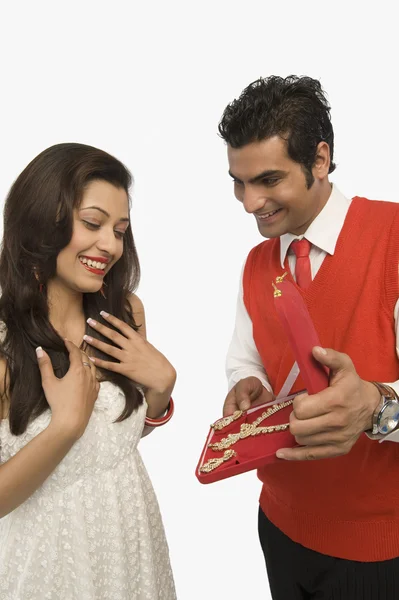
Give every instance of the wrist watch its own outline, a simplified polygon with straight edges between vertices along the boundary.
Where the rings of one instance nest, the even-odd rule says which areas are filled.
[[[373,416],[371,433],[374,435],[380,434],[385,436],[395,430],[399,423],[399,398],[393,389],[386,385],[372,381],[371,383],[376,386],[381,395],[381,400],[374,412]]]

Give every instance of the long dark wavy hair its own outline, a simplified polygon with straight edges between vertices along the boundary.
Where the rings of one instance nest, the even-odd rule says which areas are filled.
[[[44,412],[49,407],[43,391],[35,350],[39,345],[49,354],[56,377],[63,377],[69,369],[69,356],[63,340],[50,323],[46,284],[56,275],[56,263],[59,252],[68,245],[72,237],[74,209],[79,207],[86,188],[91,181],[102,180],[128,192],[132,182],[131,174],[120,161],[103,151],[90,146],[74,143],[65,143],[50,147],[37,156],[22,172],[12,186],[6,200],[4,210],[4,233],[0,259],[0,319],[5,325],[5,338],[0,340],[0,353],[8,363],[6,377],[10,407],[9,416],[10,430],[15,435],[22,434],[31,420]],[[140,275],[139,262],[130,226],[124,235],[122,256],[104,278],[106,298],[100,292],[83,294],[83,308],[86,318],[105,309],[137,330],[128,296],[137,288]],[[102,378],[118,385],[127,397],[125,407],[117,421],[125,420],[142,402],[142,396],[133,381],[111,371],[102,371]],[[92,347],[93,356],[104,358],[102,353]],[[91,333],[88,324],[85,333]]]
[[[220,136],[233,148],[239,148],[247,144],[277,135],[286,141],[288,154],[292,160],[301,164],[305,174],[308,188],[313,182],[312,168],[315,162],[318,144],[324,140],[329,146],[331,159],[329,173],[333,172],[336,166],[333,161],[334,149],[334,134],[330,116],[330,106],[320,83],[317,79],[291,75],[285,78],[274,76],[259,79],[253,82],[244,89],[239,98],[230,103],[225,109],[218,127]]]

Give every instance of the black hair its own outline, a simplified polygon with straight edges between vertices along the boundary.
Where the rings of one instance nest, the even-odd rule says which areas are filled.
[[[291,75],[285,78],[274,76],[258,79],[245,88],[239,98],[230,103],[225,109],[218,128],[222,138],[233,148],[240,148],[252,142],[259,141],[278,135],[287,142],[287,151],[290,158],[303,166],[309,188],[313,184],[312,168],[315,162],[318,144],[323,140],[330,146],[330,174],[336,169],[333,161],[334,145],[334,135],[330,117],[330,106],[319,81],[306,76],[302,77]]]

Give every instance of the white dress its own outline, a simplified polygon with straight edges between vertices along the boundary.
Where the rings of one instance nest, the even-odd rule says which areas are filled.
[[[175,600],[176,596],[166,539],[157,501],[150,481],[137,447],[142,434],[146,409],[145,403],[127,419],[119,423],[113,423],[124,407],[125,399],[120,389],[110,382],[103,382],[90,420],[85,432],[42,486],[23,504],[0,520],[0,600]],[[48,426],[52,414],[48,410],[29,425],[22,436],[11,436],[7,420],[0,421],[0,463],[7,461],[32,439]]]

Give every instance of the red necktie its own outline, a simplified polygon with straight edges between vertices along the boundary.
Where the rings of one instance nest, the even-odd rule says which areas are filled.
[[[304,238],[302,239],[293,241],[291,246],[296,256],[296,261],[295,274],[297,285],[304,290],[308,288],[312,281],[310,260],[309,256],[311,245],[309,241]]]

